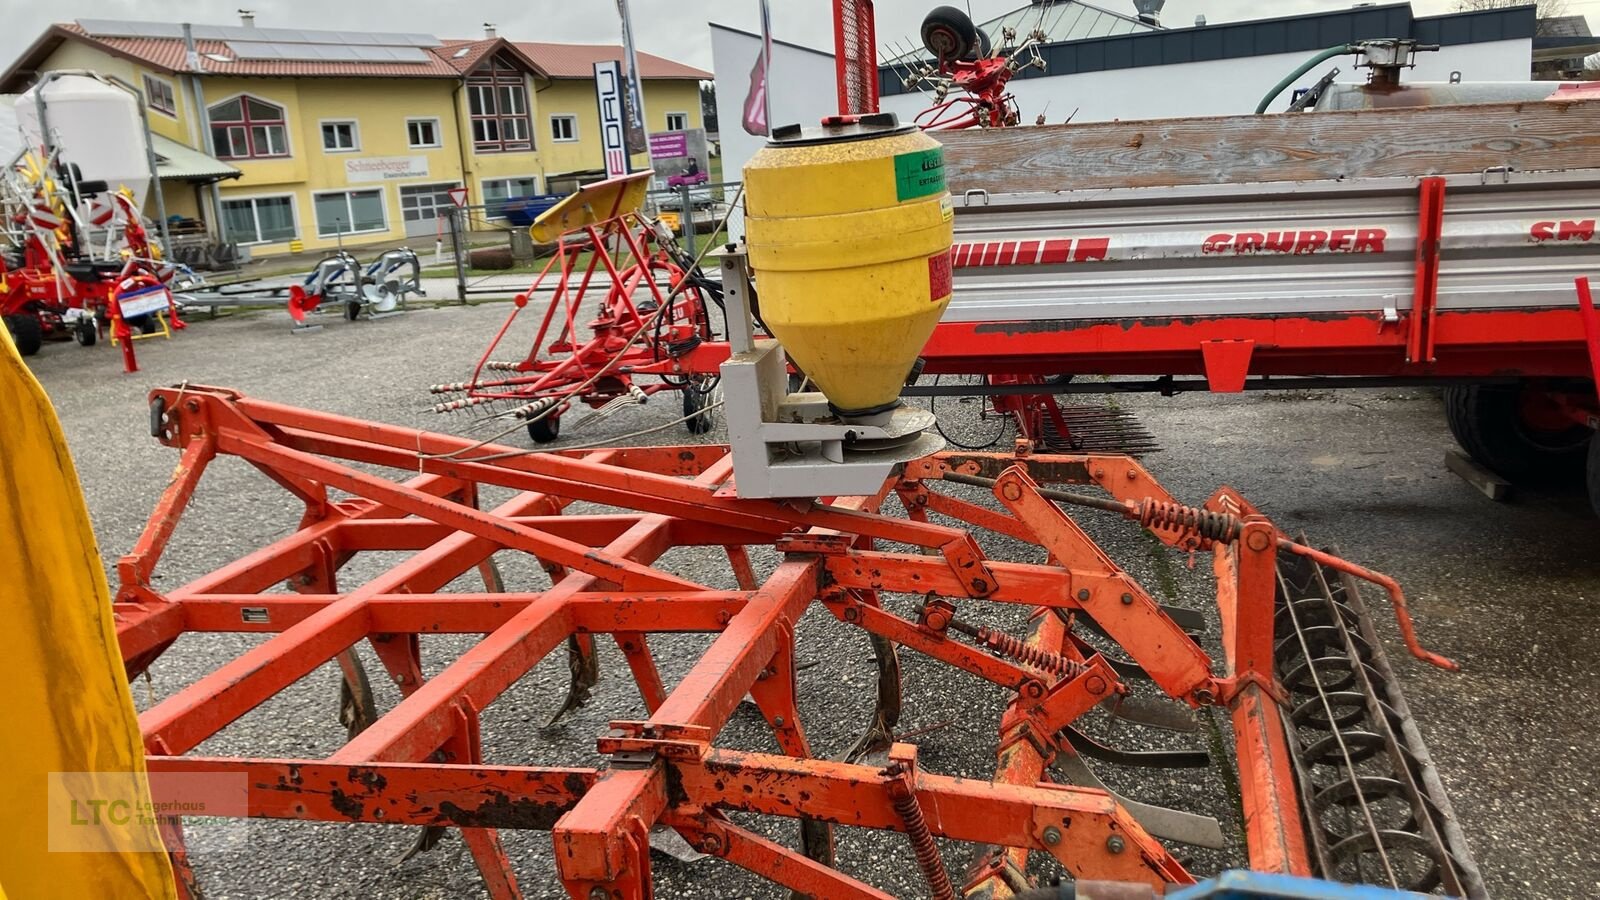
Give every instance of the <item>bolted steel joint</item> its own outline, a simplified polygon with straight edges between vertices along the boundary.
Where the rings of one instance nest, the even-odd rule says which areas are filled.
[[[1125,841],[1123,837],[1119,835],[1114,834],[1107,838],[1106,847],[1111,854],[1119,854],[1123,852],[1125,848]]]
[[[1061,842],[1062,836],[1060,830],[1056,827],[1052,825],[1045,828],[1042,835],[1043,842],[1048,846],[1052,847],[1057,846]]]

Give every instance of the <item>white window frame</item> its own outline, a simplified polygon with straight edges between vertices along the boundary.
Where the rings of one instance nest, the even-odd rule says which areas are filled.
[[[405,121],[409,149],[437,149],[443,147],[443,132],[441,119],[437,117],[408,117]],[[434,142],[421,144],[411,142],[411,126],[416,123],[425,123],[430,123],[433,129]]]
[[[689,112],[669,112],[665,113],[666,132],[687,131],[690,126]],[[683,124],[683,128],[672,128],[672,122],[674,116],[681,117]]]
[[[495,182],[518,180],[532,180],[535,192],[538,196],[541,188],[541,177],[536,174],[530,173],[519,175],[510,175],[480,178],[479,183],[480,194],[485,208],[485,218],[491,220],[505,219],[507,216],[491,214],[487,208],[491,203],[500,201],[491,201],[488,197],[487,184]]]
[[[361,148],[361,139],[359,123],[356,119],[339,118],[341,119],[323,119],[318,121],[318,136],[323,152],[330,154],[359,152]],[[326,140],[327,136],[323,129],[328,126],[338,126],[347,124],[350,128],[352,145],[348,147],[328,147]]]
[[[312,225],[318,239],[335,239],[341,236],[346,236],[385,233],[391,229],[391,212],[388,206],[388,193],[382,186],[368,187],[358,187],[353,185],[343,188],[312,192]],[[349,194],[365,192],[378,192],[383,216],[383,227],[374,229],[352,230],[337,231],[331,234],[323,234],[316,213],[318,197],[343,194],[346,198],[347,226],[353,225],[353,212],[350,207]]]
[[[577,115],[569,114],[551,114],[549,118],[551,125],[551,141],[557,143],[577,142],[580,140]],[[556,137],[555,124],[556,120],[567,120],[570,124],[570,137]]]
[[[142,74],[141,85],[147,109],[176,120],[181,101],[176,84],[167,80],[146,72]],[[152,100],[150,88],[151,83],[163,86],[172,98],[172,108],[168,110],[155,105]]]
[[[280,240],[275,239],[238,242],[240,246],[257,246],[269,244],[287,243],[301,238],[301,219],[298,208],[298,197],[292,193],[269,193],[271,194],[225,195],[220,198],[220,204],[250,201],[252,205],[252,214],[257,236],[261,234],[259,219],[259,213],[254,201],[287,198],[290,202],[291,217],[294,225],[294,233],[292,237]],[[218,223],[219,233],[227,238],[226,214],[223,212],[223,221]]]

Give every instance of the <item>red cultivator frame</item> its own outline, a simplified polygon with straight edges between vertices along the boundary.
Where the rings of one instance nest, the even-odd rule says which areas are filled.
[[[1048,762],[1073,751],[1073,721],[1145,677],[1180,705],[1225,705],[1231,712],[1252,867],[1299,873],[1337,869],[1341,851],[1323,828],[1305,828],[1299,807],[1338,756],[1306,731],[1319,723],[1353,728],[1360,715],[1299,716],[1307,684],[1374,664],[1329,668],[1336,630],[1311,607],[1348,608],[1293,588],[1296,616],[1282,615],[1276,561],[1330,567],[1387,585],[1412,652],[1448,666],[1417,646],[1393,583],[1292,541],[1226,488],[1200,509],[1177,505],[1140,465],[1125,457],[944,454],[914,462],[872,497],[816,501],[757,501],[734,497],[726,447],[703,446],[534,453],[251,400],[227,390],[187,386],[152,393],[152,432],[183,456],[139,544],[120,561],[116,616],[129,673],[144,671],[180,634],[259,631],[273,636],[146,711],[140,719],[152,772],[231,772],[247,778],[252,817],[459,827],[493,897],[520,896],[496,829],[552,829],[558,872],[578,900],[651,897],[648,831],[662,822],[701,850],[809,895],[832,898],[887,896],[832,867],[832,824],[905,832],[935,897],[955,896],[936,837],[990,845],[966,886],[975,894],[1009,896],[1030,852],[1050,854],[1074,877],[1153,884],[1190,882],[1191,876],[1163,844],[1105,790],[1049,784]],[[611,635],[625,656],[650,717],[615,723],[599,739],[603,768],[482,764],[478,714],[546,656],[566,643],[576,682],[594,683],[594,635]],[[405,696],[326,759],[204,758],[184,755],[276,694],[365,639]],[[299,530],[179,589],[158,589],[151,577],[208,463],[221,453],[246,459],[306,504]],[[940,776],[918,766],[916,748],[890,739],[898,712],[898,644],[1015,693],[1000,715],[999,769],[993,782]],[[849,763],[814,758],[797,706],[794,625],[812,603],[871,635],[879,665],[879,715]],[[1226,659],[1213,661],[1174,617],[1095,545],[1058,503],[1092,507],[1134,520],[1174,549],[1213,552]],[[1447,833],[1448,802],[1418,792],[1406,827],[1368,820],[1378,856],[1430,838],[1420,879],[1463,894],[1474,873]],[[719,635],[672,691],[665,690],[647,636],[671,631]],[[751,753],[713,743],[747,693],[772,727],[782,753]],[[725,557],[735,590],[713,590],[662,562],[675,546]],[[496,551],[528,553],[550,574],[549,590],[507,592],[491,570]],[[424,678],[418,649],[422,634],[485,635],[436,677]],[[802,820],[803,847],[792,850],[731,822],[729,809]],[[414,555],[361,585],[340,585],[339,570],[357,554],[407,550]],[[1008,537],[1045,553],[1042,565],[991,560],[975,534]],[[1032,635],[1017,637],[978,624],[998,604],[1034,608]],[[1364,790],[1353,768],[1369,744],[1345,732],[1351,779],[1332,802],[1347,805]],[[485,566],[484,592],[440,593],[455,577]],[[1279,682],[1291,646],[1304,646],[1312,663]],[[516,492],[493,510],[479,509],[480,490],[494,486]],[[1368,737],[1401,729],[1403,708],[1379,715]],[[1096,486],[1092,497],[1040,488],[1040,481]],[[1109,636],[1126,660],[1102,654],[1085,629]],[[1420,764],[1383,783],[1426,780],[1432,768]],[[776,564],[753,563],[749,547],[774,547]],[[371,474],[373,465],[406,474],[402,481]],[[287,581],[297,594],[263,593]],[[1395,844],[1396,827],[1420,833]]]
[[[526,421],[532,439],[544,443],[558,438],[562,414],[578,401],[607,414],[619,405],[644,402],[662,391],[681,391],[688,430],[694,435],[708,432],[712,419],[702,411],[715,377],[689,375],[681,360],[713,337],[706,301],[719,292],[678,249],[668,232],[655,230],[638,212],[650,174],[640,173],[587,186],[546,212],[532,228],[536,239],[553,240],[558,249],[527,292],[515,297],[515,308],[477,364],[470,381],[433,386],[434,395],[460,395],[436,405],[434,411],[447,412],[486,406],[509,405],[506,414]],[[493,359],[527,305],[542,291],[552,292],[526,357],[517,361]],[[579,316],[592,314],[587,341],[579,337]],[[587,308],[594,298],[590,291],[603,294],[597,313]]]

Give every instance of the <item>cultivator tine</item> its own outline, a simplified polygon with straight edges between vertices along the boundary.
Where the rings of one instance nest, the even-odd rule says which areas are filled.
[[[1115,798],[1146,830],[1156,837],[1210,849],[1223,849],[1228,845],[1216,818],[1145,803],[1128,798],[1107,786],[1078,754],[1070,752],[1062,752],[1057,757],[1052,767],[1066,784],[1103,790]]]
[[[1285,722],[1315,863],[1324,878],[1377,884],[1426,894],[1437,890],[1475,900],[1487,897],[1487,891],[1362,600],[1356,579],[1344,572],[1331,581],[1319,563],[1304,556],[1286,554],[1279,557],[1274,662],[1290,701]]]
[[[337,660],[342,671],[339,711],[339,722],[347,728],[347,739],[352,739],[376,721],[377,717],[372,686],[363,665],[353,648],[338,654]]]
[[[877,673],[875,706],[866,729],[853,745],[840,757],[843,761],[853,763],[881,762],[887,759],[886,754],[894,742],[894,730],[899,721],[902,708],[902,689],[901,668],[896,645],[891,641],[877,634],[869,634]]]
[[[1047,408],[1043,416],[1042,433],[1037,441],[1040,452],[1081,453],[1114,453],[1140,457],[1161,450],[1155,438],[1130,411],[1115,407],[1082,405],[1057,407],[1061,418],[1060,426]],[[1063,435],[1061,424],[1067,429]]]
[[[1116,718],[1133,724],[1142,725],[1176,733],[1196,733],[1199,729],[1199,722],[1191,709],[1164,698],[1135,697],[1130,695],[1119,694],[1102,705],[1107,713]]]
[[[547,722],[545,727],[553,727],[569,712],[582,708],[590,698],[593,688],[599,681],[598,659],[591,635],[571,635],[566,642],[569,677],[569,689],[562,705]]]

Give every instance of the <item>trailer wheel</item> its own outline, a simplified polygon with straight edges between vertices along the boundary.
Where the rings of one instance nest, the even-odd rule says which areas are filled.
[[[361,303],[354,301],[349,301],[345,303],[344,316],[347,321],[354,322],[358,320],[361,312]]]
[[[92,318],[79,319],[74,328],[74,338],[79,345],[85,347],[92,347],[97,343],[98,331],[95,323]]]
[[[43,330],[38,318],[30,314],[4,315],[4,322],[10,333],[20,355],[24,357],[35,356],[43,346]]]
[[[560,429],[560,416],[553,414],[541,419],[530,422],[527,426],[528,433],[533,442],[542,444],[553,442],[559,437]]]
[[[713,427],[713,412],[707,409],[709,397],[698,390],[693,382],[681,390],[683,412],[686,417],[685,426],[691,435],[702,435],[708,433]]]
[[[940,6],[930,11],[924,19],[920,32],[925,47],[940,61],[967,59],[974,51],[979,43],[978,29],[966,13],[952,6]]]
[[[1536,390],[1517,385],[1471,385],[1446,388],[1445,409],[1449,427],[1461,447],[1476,461],[1515,483],[1535,484],[1574,480],[1584,465],[1592,432],[1586,427],[1554,417],[1537,416],[1539,396]]]

